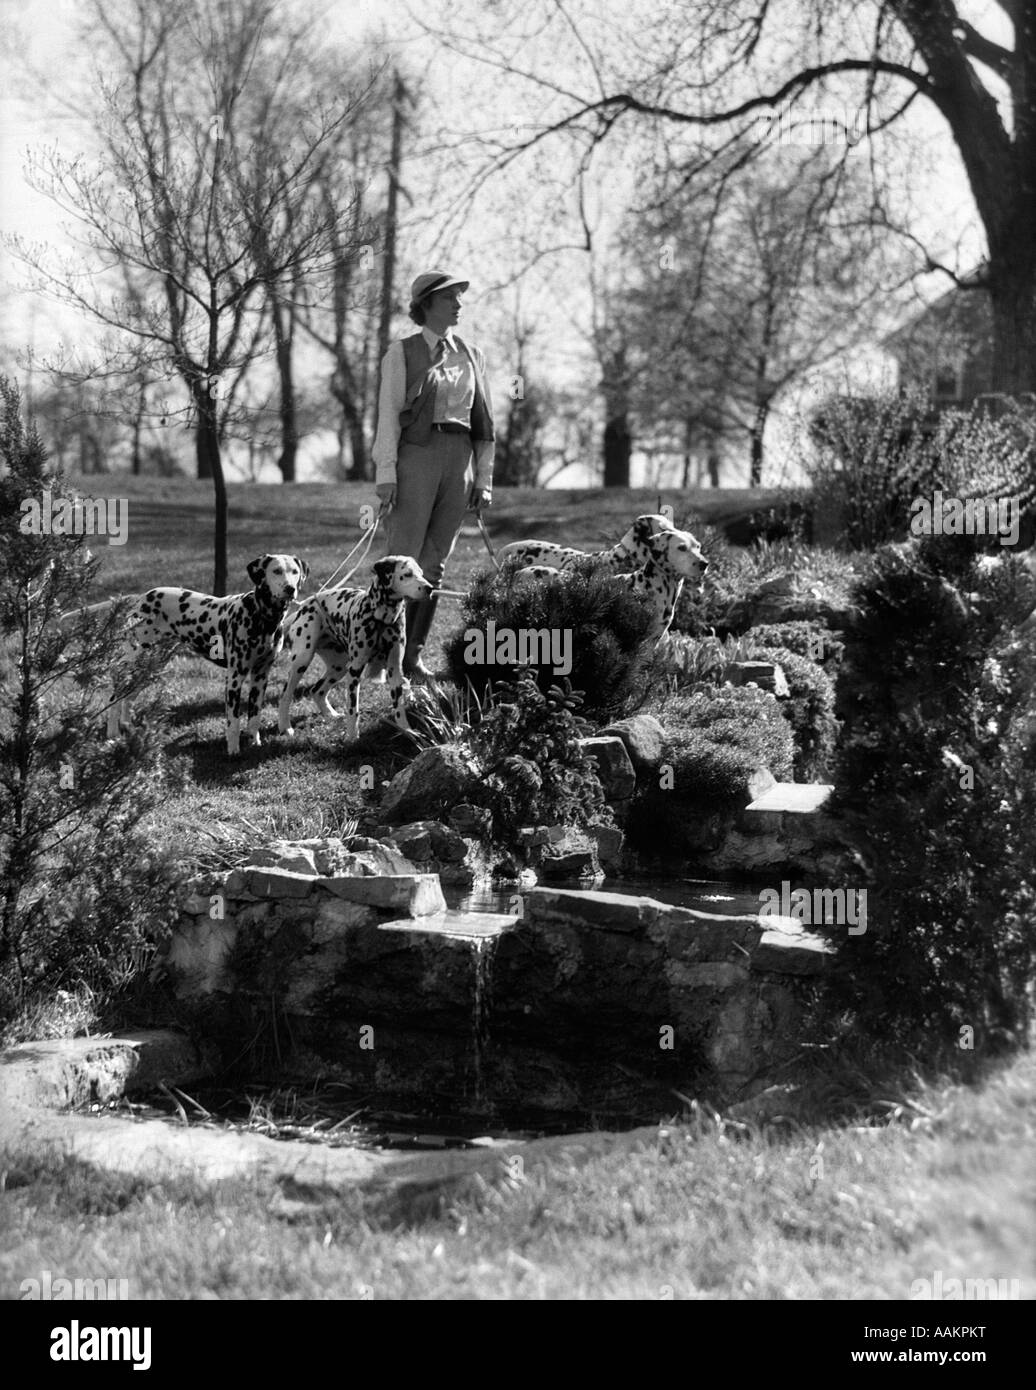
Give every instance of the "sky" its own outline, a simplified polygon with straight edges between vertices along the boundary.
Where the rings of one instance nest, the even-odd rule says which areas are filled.
[[[557,219],[557,246],[574,242],[574,190],[567,153],[557,144],[528,154],[474,203],[453,203],[471,147],[465,143],[452,162],[440,147],[404,167],[404,180],[413,196],[401,256],[401,280],[433,265],[472,278],[466,316],[498,365],[498,393],[514,369],[505,359],[509,325],[517,313],[536,323],[541,332],[542,370],[561,380],[595,370],[586,350],[585,332],[589,319],[585,254],[566,250],[543,258],[521,284],[512,283],[523,244],[534,238],[543,244],[543,220]],[[60,246],[63,242],[62,218],[51,203],[26,185],[23,173],[26,147],[57,143],[66,154],[82,149],[85,137],[74,112],[60,109],[89,69],[89,57],[75,41],[75,23],[82,0],[0,0],[0,59],[6,79],[0,83],[0,229]],[[430,128],[441,128],[444,145],[477,128],[493,136],[529,130],[560,99],[439,45],[420,29],[407,0],[330,0],[324,14],[328,34],[354,44],[372,31],[415,75]],[[915,190],[922,224],[949,243],[960,237],[960,264],[965,270],[978,256],[981,246],[967,189],[937,115],[921,113],[916,139],[929,145]],[[5,292],[0,310],[0,335],[6,343],[33,344],[40,352],[85,331],[66,311],[18,290],[25,273],[0,249],[0,274]],[[599,234],[606,235],[624,201],[636,188],[638,173],[617,142],[598,157],[597,191],[589,206]],[[561,89],[592,82],[592,66],[575,42],[566,49],[547,48],[531,29],[519,60],[532,67],[538,61]],[[490,0],[428,0],[420,14],[432,28],[439,21],[449,43],[470,41],[465,15],[490,24],[497,12]],[[644,18],[647,45],[652,19],[677,0],[602,0],[600,22],[606,25],[611,13]],[[981,3],[973,14],[994,36],[999,10]],[[856,354],[857,369],[870,373],[882,367],[881,355]],[[930,297],[946,288],[941,276],[921,288]],[[44,74],[46,96],[32,74]]]

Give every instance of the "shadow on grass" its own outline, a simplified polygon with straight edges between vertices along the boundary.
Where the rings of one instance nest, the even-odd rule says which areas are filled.
[[[223,720],[225,716],[225,705],[222,696],[186,703],[170,707],[165,716],[164,721],[167,726],[173,728],[181,728],[195,725],[201,720],[207,718],[216,718]]]
[[[239,755],[228,755],[222,731],[216,736],[188,741],[182,737],[168,743],[166,750],[188,773],[199,789],[238,788],[244,780],[256,792],[267,788],[280,769],[295,781],[297,771],[311,765],[315,776],[333,769],[348,777],[365,765],[373,766],[377,779],[387,778],[413,758],[416,746],[409,736],[386,720],[376,721],[354,741],[348,741],[332,726],[314,716],[312,729],[302,724],[294,737],[278,734],[275,726],[262,728],[263,741],[259,749],[243,746]],[[179,722],[183,726],[196,724],[187,711]],[[326,788],[313,786],[314,797]]]

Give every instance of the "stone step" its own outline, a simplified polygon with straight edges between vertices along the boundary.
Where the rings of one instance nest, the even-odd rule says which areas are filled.
[[[415,932],[465,938],[471,940],[497,937],[517,924],[519,919],[516,914],[487,912],[467,912],[453,909],[417,918],[397,919],[380,924],[379,931]]]
[[[777,782],[748,805],[745,813],[786,813],[800,815],[812,814],[822,809],[834,789],[832,784],[802,784],[786,782]]]

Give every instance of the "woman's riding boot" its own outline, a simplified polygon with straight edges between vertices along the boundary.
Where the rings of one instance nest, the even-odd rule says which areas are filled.
[[[434,678],[433,674],[422,660],[422,653],[438,604],[438,595],[431,597],[406,601],[406,646],[403,664],[403,674],[412,681],[419,683]]]

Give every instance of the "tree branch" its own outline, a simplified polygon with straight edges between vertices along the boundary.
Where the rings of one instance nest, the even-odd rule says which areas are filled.
[[[966,54],[992,71],[999,77],[1006,81],[1010,78],[1016,56],[1010,51],[981,34],[969,23],[961,19],[957,19],[954,24],[954,31]]]

